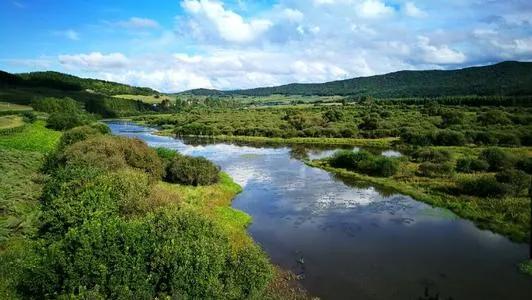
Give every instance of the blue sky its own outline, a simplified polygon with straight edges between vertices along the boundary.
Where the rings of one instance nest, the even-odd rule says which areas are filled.
[[[493,63],[505,60],[532,61],[532,2],[520,0],[455,0],[439,1],[417,0],[261,0],[257,1],[235,0],[228,1],[214,0],[109,1],[101,0],[1,0],[0,5],[0,69],[12,72],[50,70],[150,87],[166,92],[174,92],[198,87],[228,89],[275,85],[293,82],[318,82],[384,73],[406,69],[448,69]]]

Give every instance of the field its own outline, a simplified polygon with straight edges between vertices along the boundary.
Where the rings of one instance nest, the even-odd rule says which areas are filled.
[[[29,106],[25,105],[14,104],[5,102],[0,102],[0,112],[3,111],[28,111],[33,109]]]
[[[9,115],[5,116],[0,116],[0,130],[19,127],[24,125],[24,122],[22,117],[15,115]]]
[[[141,101],[148,104],[158,104],[162,102],[164,100],[168,100],[171,102],[175,102],[175,97],[172,97],[168,95],[157,95],[159,96],[151,95],[114,95],[113,97],[117,98],[133,100],[137,101]]]
[[[19,133],[6,136],[0,136],[0,147],[13,149],[27,151],[31,151],[43,153],[47,153],[53,150],[55,147],[61,134],[58,132],[45,127],[45,121],[39,120],[34,123],[28,125]]]

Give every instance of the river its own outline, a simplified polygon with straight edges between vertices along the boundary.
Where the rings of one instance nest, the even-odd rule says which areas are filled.
[[[532,299],[532,279],[518,272],[516,265],[528,257],[528,245],[512,242],[503,236],[478,228],[471,222],[457,217],[445,209],[435,208],[406,196],[334,176],[325,171],[307,166],[297,157],[304,154],[300,148],[262,146],[256,147],[226,143],[207,144],[185,143],[179,139],[154,135],[153,129],[124,122],[109,122],[112,132],[117,135],[139,138],[154,147],[166,147],[187,155],[204,156],[217,164],[244,188],[233,202],[233,207],[252,215],[253,222],[248,229],[249,234],[269,255],[273,263],[300,275],[302,285],[313,295],[326,299],[417,299],[423,296],[426,290],[432,295],[438,294],[444,299]],[[334,147],[310,151],[311,158],[322,157],[335,151]],[[384,155],[398,155],[388,151]]]

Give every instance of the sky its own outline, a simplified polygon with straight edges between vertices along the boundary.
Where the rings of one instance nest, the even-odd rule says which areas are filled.
[[[80,76],[151,87],[162,92],[175,92],[196,88],[236,89],[278,85],[294,82],[321,82],[386,73],[400,70],[449,69],[489,64],[507,60],[532,61],[532,0],[450,0],[440,1],[418,0],[258,0],[134,0],[0,0],[0,71],[17,72],[52,70]]]

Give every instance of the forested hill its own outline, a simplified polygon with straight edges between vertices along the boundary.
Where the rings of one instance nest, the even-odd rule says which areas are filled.
[[[45,98],[51,97],[61,99],[68,97],[81,103],[88,112],[97,114],[103,117],[118,117],[145,113],[155,110],[152,105],[138,101],[117,98],[111,96],[124,94],[133,95],[149,95],[160,94],[156,91],[148,88],[143,88],[135,87],[123,84],[93,79],[87,79],[56,72],[38,72],[19,74],[11,74],[6,72],[0,71],[0,102],[4,102],[28,105],[35,101],[40,101]]]
[[[110,96],[123,94],[138,95],[151,95],[159,93],[152,89],[144,87],[136,87],[124,84],[95,79],[82,78],[70,75],[52,71],[15,74],[11,74],[6,72],[0,71],[0,86],[12,86],[35,87],[72,91],[84,91],[86,90]]]
[[[456,70],[401,71],[382,75],[356,78],[316,84],[303,84],[297,83],[273,87],[267,87],[244,90],[222,91],[200,89],[187,91],[192,94],[234,94],[254,96],[266,96],[274,94],[295,95],[320,95],[324,96],[339,95],[368,96],[379,98],[430,97],[439,96],[491,95],[532,95],[532,63],[508,61],[492,65],[480,67],[473,67]]]

